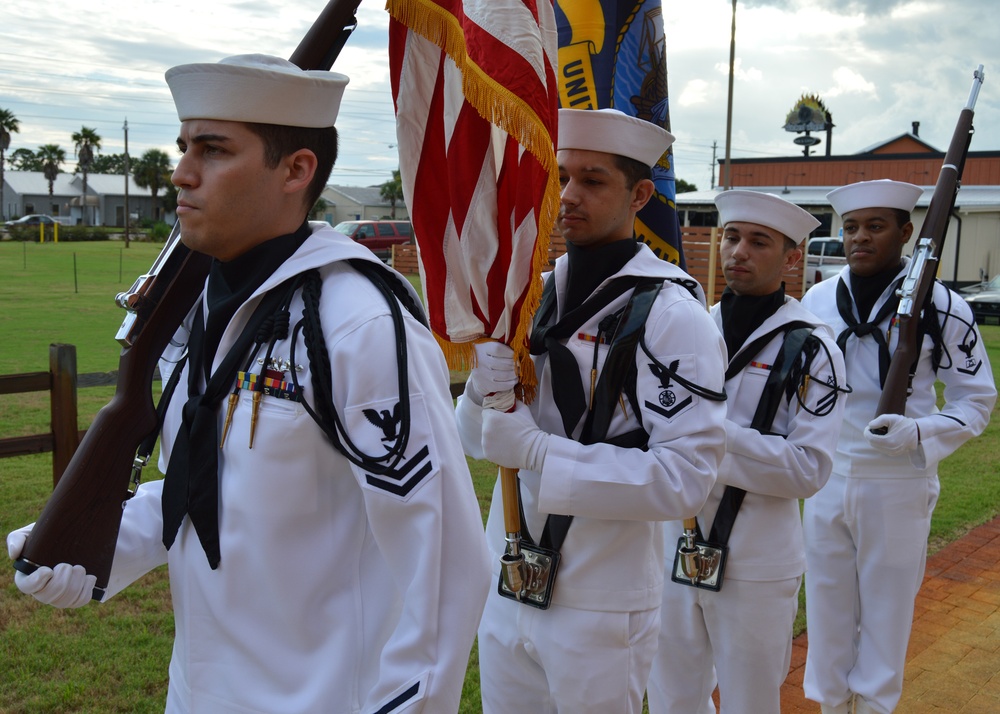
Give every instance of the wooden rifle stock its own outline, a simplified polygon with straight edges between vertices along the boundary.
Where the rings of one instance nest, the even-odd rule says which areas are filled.
[[[122,346],[116,392],[110,403],[99,411],[32,530],[15,567],[24,573],[63,562],[82,566],[97,579],[93,597],[101,600],[107,587],[125,501],[130,497],[130,483],[144,465],[135,458],[139,445],[159,428],[152,396],[152,383],[158,358],[202,292],[211,259],[184,246],[176,228],[148,274],[140,277],[129,292],[118,296],[118,303],[131,312],[117,335]],[[356,24],[355,13],[361,0],[330,0],[289,60],[305,70],[329,70]]]
[[[919,326],[921,312],[933,288],[950,216],[953,210],[965,161],[972,137],[974,108],[984,76],[982,64],[975,72],[969,100],[961,113],[943,162],[907,273],[899,289],[900,303],[897,312],[897,346],[893,353],[875,416],[886,414],[904,414],[907,398],[912,388],[911,370],[919,356]]]

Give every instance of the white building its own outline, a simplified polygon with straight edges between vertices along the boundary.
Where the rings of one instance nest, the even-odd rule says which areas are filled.
[[[49,215],[56,218],[66,218],[71,225],[82,224],[84,202],[89,213],[89,225],[124,226],[125,206],[125,176],[110,174],[88,174],[86,202],[84,199],[82,174],[59,173],[54,182],[49,196],[49,183],[42,172],[14,171],[4,169],[3,214],[7,220],[34,213]],[[134,219],[154,218],[152,197],[149,189],[139,187],[130,175],[128,186],[129,211]],[[158,196],[158,202],[162,200],[162,190]]]

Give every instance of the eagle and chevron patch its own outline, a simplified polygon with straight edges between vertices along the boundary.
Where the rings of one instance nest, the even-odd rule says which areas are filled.
[[[361,474],[367,487],[384,492],[405,501],[424,483],[440,470],[433,440],[430,436],[430,423],[423,400],[419,395],[410,395],[409,438],[402,458],[389,463],[390,467],[386,469],[355,467]],[[399,401],[392,399],[358,405],[345,410],[345,422],[351,440],[359,450],[372,456],[383,455],[398,447],[403,418]]]

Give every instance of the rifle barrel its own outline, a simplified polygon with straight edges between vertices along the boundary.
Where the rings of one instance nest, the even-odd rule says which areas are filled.
[[[984,78],[983,64],[975,72],[968,102],[961,112],[952,138],[942,164],[933,194],[920,230],[916,248],[900,293],[900,305],[897,315],[897,346],[894,351],[875,415],[891,414],[904,414],[912,380],[911,370],[919,353],[919,336],[918,323],[920,314],[932,292],[951,214],[953,210],[973,132],[974,107]]]

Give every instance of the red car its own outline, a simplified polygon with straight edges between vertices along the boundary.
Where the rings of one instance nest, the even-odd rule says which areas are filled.
[[[343,233],[357,242],[367,247],[381,259],[386,260],[390,257],[392,246],[412,243],[412,231],[411,224],[407,221],[385,220],[356,220],[342,222],[334,226],[334,230]]]

